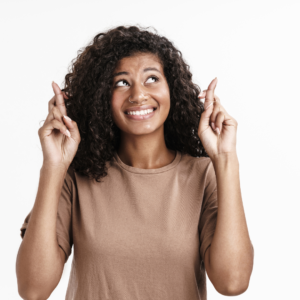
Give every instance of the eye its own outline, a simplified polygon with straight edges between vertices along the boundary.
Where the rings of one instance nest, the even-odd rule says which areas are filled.
[[[119,83],[127,83],[127,84],[129,83],[125,80],[120,80],[114,85],[117,86],[125,86],[121,84]]]
[[[155,82],[159,80],[156,76],[150,76],[147,81],[147,83],[149,79],[154,79],[156,80],[149,83],[151,83]]]

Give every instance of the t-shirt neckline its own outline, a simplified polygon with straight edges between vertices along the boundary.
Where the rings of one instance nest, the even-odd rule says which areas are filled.
[[[121,168],[133,173],[144,174],[155,174],[167,171],[175,167],[179,162],[182,156],[181,152],[177,150],[176,151],[176,155],[173,161],[169,164],[163,167],[155,169],[146,169],[133,167],[126,164],[121,160],[116,151],[115,150],[114,156],[115,160]]]

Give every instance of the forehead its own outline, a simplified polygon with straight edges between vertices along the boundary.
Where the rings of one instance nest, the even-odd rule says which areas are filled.
[[[158,68],[163,74],[163,69],[161,63],[159,59],[155,54],[149,53],[140,53],[138,54],[134,54],[133,56],[127,57],[122,58],[118,63],[116,69],[116,71],[130,71],[131,69],[136,70],[142,69],[146,67],[154,67]]]

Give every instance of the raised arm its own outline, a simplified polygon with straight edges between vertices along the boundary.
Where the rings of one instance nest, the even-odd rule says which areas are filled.
[[[214,168],[217,185],[217,191],[218,211],[215,231],[210,246],[205,254],[205,267],[209,278],[219,293],[229,296],[236,296],[246,291],[248,287],[253,267],[254,257],[254,249],[249,236],[242,200],[239,175],[239,164],[236,151],[237,129],[238,123],[233,117],[229,115],[214,92],[217,84],[217,77],[209,85],[207,90],[203,91],[198,98],[205,98],[204,105],[204,111],[201,115],[198,132],[199,137],[207,153],[211,159]]]
[[[44,156],[43,165],[40,171],[40,177],[37,195],[23,239],[18,252],[16,264],[16,270],[18,285],[18,291],[21,297],[26,300],[37,299],[47,299],[58,284],[61,277],[66,257],[59,245],[57,240],[56,225],[59,201],[66,175],[70,165],[77,151],[81,139],[76,122],[67,117],[66,107],[64,101],[64,97],[68,98],[68,96],[64,95],[57,84],[52,81],[52,86],[55,96],[49,101],[48,110],[48,115],[43,125],[38,132]]]

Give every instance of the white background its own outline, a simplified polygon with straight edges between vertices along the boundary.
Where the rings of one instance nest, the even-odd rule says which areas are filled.
[[[0,299],[19,299],[15,267],[17,253],[21,242],[20,227],[34,204],[43,156],[37,131],[48,113],[48,102],[53,95],[51,84],[52,79],[61,86],[69,64],[80,48],[86,46],[95,35],[117,25],[133,25],[152,26],[172,41],[182,51],[184,59],[190,64],[194,80],[202,89],[206,89],[213,78],[218,77],[218,83],[215,91],[225,109],[238,121],[237,146],[243,202],[249,231],[255,250],[254,267],[248,290],[235,298],[240,299],[300,299],[299,284],[299,253],[299,178],[299,92],[300,74],[299,19],[300,1],[193,1],[189,0],[113,1],[6,1],[2,0],[0,9],[1,51],[1,107],[0,111],[1,133],[1,232],[0,281],[3,285],[0,290]],[[64,299],[67,287],[74,248],[66,265],[60,283],[48,299]],[[208,299],[225,299],[223,295],[219,294],[208,279]]]

